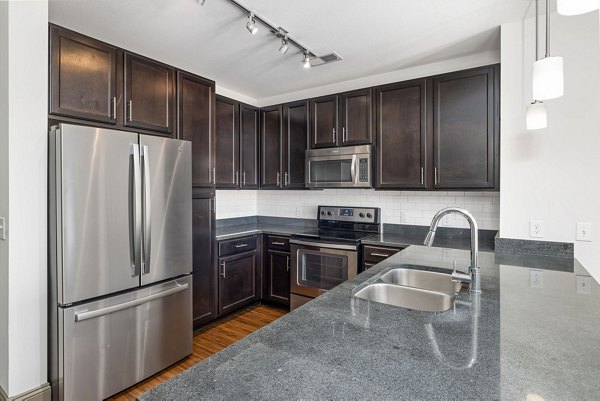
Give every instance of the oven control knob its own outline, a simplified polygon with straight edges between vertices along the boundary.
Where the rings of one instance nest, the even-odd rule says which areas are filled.
[[[367,213],[367,218],[371,219],[373,216],[371,213]]]
[[[332,216],[332,212],[330,211],[328,211],[327,214],[328,216]]]
[[[321,215],[325,216],[324,215],[327,213],[325,211],[321,211]]]
[[[362,212],[360,212],[359,215],[360,218],[364,218],[365,216],[366,215]]]

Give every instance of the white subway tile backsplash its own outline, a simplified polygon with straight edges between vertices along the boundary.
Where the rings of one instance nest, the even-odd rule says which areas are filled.
[[[431,192],[409,191],[387,191],[331,189],[318,191],[231,191],[221,190],[217,191],[217,219],[258,215],[283,217],[316,218],[318,205],[361,206],[382,208],[382,219],[383,223],[429,225],[434,214],[440,209],[450,206],[463,207],[473,213],[481,229],[499,230],[499,192],[469,192],[451,191]],[[464,228],[469,226],[460,216],[449,216],[448,226]]]

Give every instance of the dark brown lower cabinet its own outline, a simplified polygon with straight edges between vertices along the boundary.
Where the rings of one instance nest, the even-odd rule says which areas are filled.
[[[269,236],[266,254],[265,267],[265,273],[266,289],[265,300],[287,306],[290,304],[290,264],[289,239],[280,237]],[[271,246],[272,242],[276,245]]]
[[[224,314],[250,304],[256,301],[260,298],[259,294],[260,290],[259,281],[260,279],[258,267],[258,254],[255,249],[254,251],[247,252],[225,257],[219,259],[218,267],[219,271],[219,313]]]
[[[192,202],[193,208],[193,320],[194,328],[198,328],[201,324],[216,318],[218,314],[217,306],[217,276],[213,261],[215,216],[214,211],[214,196],[194,193]]]

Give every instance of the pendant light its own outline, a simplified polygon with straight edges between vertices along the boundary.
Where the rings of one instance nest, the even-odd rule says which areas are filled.
[[[539,100],[547,100],[557,98],[563,96],[564,92],[563,73],[563,58],[555,56],[553,57],[550,56],[550,15],[549,0],[546,0],[546,50],[544,58],[535,62],[533,69],[533,98]]]
[[[600,8],[600,0],[557,0],[557,10],[559,14],[567,16],[571,16],[583,14],[589,12],[596,10]]]
[[[526,113],[526,126],[527,130],[535,130],[539,129],[546,128],[547,124],[547,116],[545,106],[542,101],[534,100],[531,104],[527,106]],[[539,0],[536,0],[535,40],[535,59],[537,63],[539,51],[538,48],[539,17],[539,13],[538,8]]]

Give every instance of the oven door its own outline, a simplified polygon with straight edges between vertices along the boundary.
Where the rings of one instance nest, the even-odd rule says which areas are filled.
[[[314,298],[357,275],[357,251],[355,245],[331,244],[305,241],[301,240],[291,240],[292,271],[290,279],[291,293]]]
[[[308,188],[372,188],[371,171],[371,157],[370,153],[339,154],[324,154],[323,149],[307,151],[306,158],[306,171],[305,186]]]

